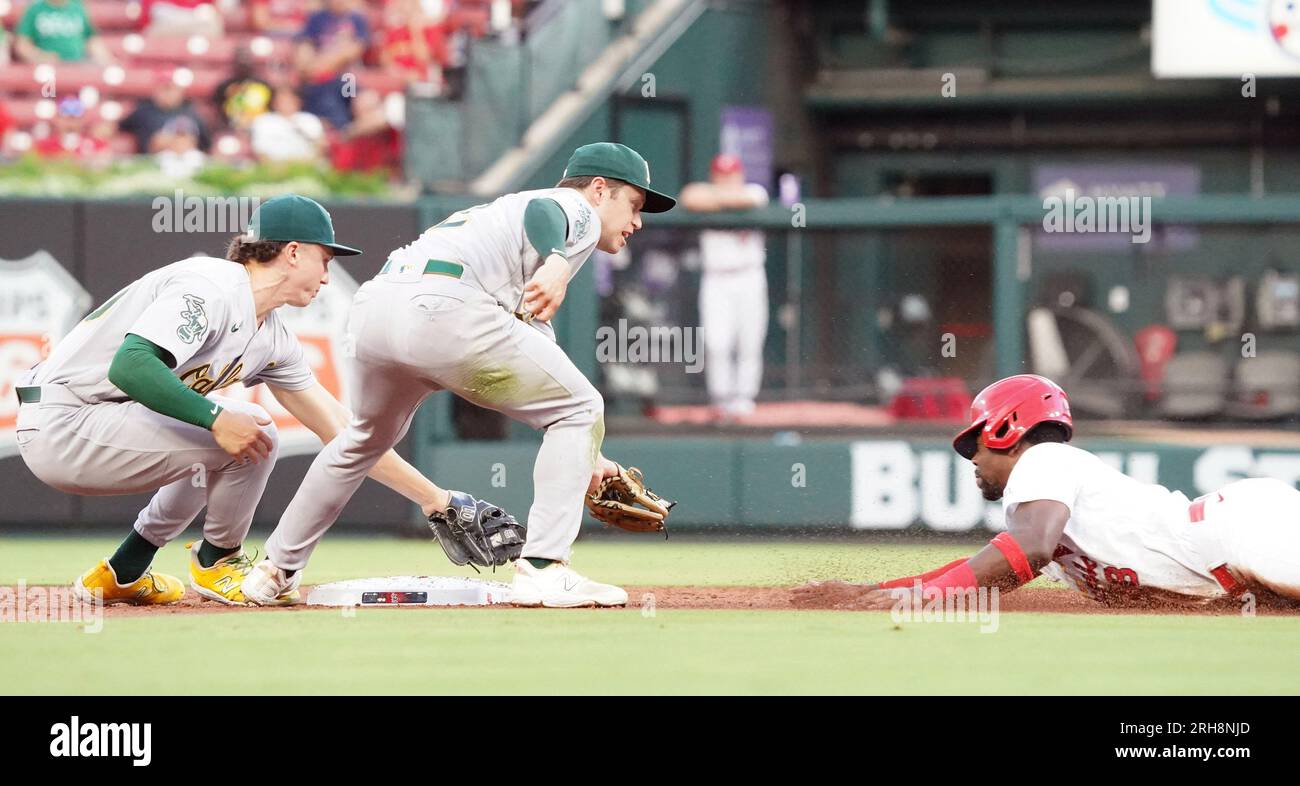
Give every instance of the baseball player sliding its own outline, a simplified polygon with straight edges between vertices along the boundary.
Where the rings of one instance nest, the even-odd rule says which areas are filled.
[[[1043,573],[1112,606],[1175,600],[1197,602],[1239,597],[1246,591],[1269,593],[1300,600],[1300,490],[1274,479],[1244,479],[1194,500],[1160,486],[1141,483],[1110,467],[1095,455],[1067,444],[1074,430],[1065,392],[1045,377],[1018,374],[995,383],[978,394],[971,407],[971,425],[955,437],[954,449],[974,464],[976,482],[987,500],[1003,500],[1008,528],[977,554],[916,576],[876,584],[816,583],[795,590],[796,602],[825,603],[828,597],[839,608],[891,608],[896,601],[894,593],[921,590],[962,591],[980,587],[1017,588]]]
[[[406,433],[417,407],[432,392],[445,389],[480,406],[496,410],[545,432],[534,468],[534,500],[527,519],[527,536],[515,568],[511,598],[516,605],[559,607],[624,605],[628,596],[623,589],[587,579],[568,566],[571,549],[580,527],[584,496],[604,480],[625,474],[600,453],[604,432],[602,396],[557,345],[549,322],[564,300],[568,282],[596,248],[615,254],[642,225],[641,214],[667,211],[676,200],[651,189],[649,166],[637,152],[618,144],[596,142],[573,152],[561,181],[553,188],[516,193],[455,213],[391,255],[379,274],[360,288],[353,301],[347,332],[356,354],[350,367],[356,393],[356,418],[318,456],[267,544],[267,560],[258,563],[243,582],[243,594],[252,602],[269,603],[297,586],[312,552],[368,471]],[[434,525],[456,524],[447,516]]]
[[[323,207],[306,197],[287,195],[265,201],[253,215],[248,232],[232,240],[225,259],[196,257],[169,264],[126,286],[77,325],[44,362],[27,372],[18,390],[17,439],[23,459],[34,474],[50,486],[75,495],[107,495],[157,491],[120,547],[74,582],[74,592],[85,600],[97,589],[106,603],[172,604],[185,594],[180,579],[149,570],[156,551],[180,534],[206,505],[202,539],[190,545],[190,584],[201,596],[228,604],[245,604],[240,585],[253,564],[241,547],[277,456],[277,430],[264,408],[220,395],[218,391],[241,381],[247,388],[264,382],[284,408],[326,443],[350,420],[349,412],[316,380],[299,343],[276,312],[283,305],[307,306],[328,281],[330,258],[360,252],[335,242],[332,221]],[[370,475],[432,512],[450,505],[452,493],[437,487],[394,453],[385,452],[374,465]],[[298,597],[288,590],[262,602],[290,603]]]

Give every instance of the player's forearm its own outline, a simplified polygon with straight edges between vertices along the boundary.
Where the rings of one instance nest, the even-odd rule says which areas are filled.
[[[271,386],[272,394],[287,411],[320,439],[323,444],[329,444],[352,420],[352,414],[324,386],[317,385],[298,392]],[[445,508],[450,499],[448,492],[435,484],[390,449],[374,466],[368,476],[419,505],[427,514],[433,510]]]
[[[426,516],[436,510],[444,510],[450,503],[450,493],[426,477],[394,451],[390,450],[375,464],[368,476],[420,506]]]
[[[160,414],[210,430],[221,408],[213,402],[184,385],[168,367],[164,359],[168,357],[166,350],[134,334],[128,334],[115,355],[108,371],[108,380],[131,399]]]
[[[986,546],[969,559],[968,563],[978,586],[985,587],[996,587],[1002,591],[1011,591],[1030,581],[1037,575],[1038,569],[1031,566],[1022,553],[1016,555],[1017,547],[1013,541],[1006,543],[1006,533],[1002,533],[1003,542],[995,541]]]
[[[966,562],[968,558],[962,557],[944,565],[926,572],[912,576],[908,576],[881,582],[878,586],[883,589],[912,587],[918,580],[923,584],[936,578]]]
[[[911,588],[919,581],[923,589],[962,590],[984,587],[995,587],[1002,591],[1011,591],[1033,580],[1045,562],[1036,558],[1031,561],[1014,537],[1009,533],[1001,533],[972,557],[955,560],[939,568],[914,576],[882,582],[880,589]]]
[[[1041,499],[1019,504],[1008,520],[1008,530],[995,536],[989,544],[964,563],[925,583],[926,587],[965,589],[976,587],[996,587],[1004,591],[1009,591],[1032,581],[1052,558],[1070,517],[1070,509],[1064,504],[1055,500]]]

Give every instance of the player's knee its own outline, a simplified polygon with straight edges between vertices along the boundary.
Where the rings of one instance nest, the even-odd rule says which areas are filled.
[[[586,418],[590,420],[593,424],[598,423],[603,424],[604,409],[605,407],[602,394],[592,386],[583,398],[582,405],[582,409],[586,414]]]
[[[345,466],[359,465],[364,466],[372,466],[399,441],[401,437],[390,432],[376,429],[373,424],[366,425],[353,420],[328,447],[336,453],[338,462]]]
[[[604,401],[602,395],[593,386],[589,386],[587,389],[575,392],[573,400],[562,420],[571,425],[586,426],[603,425],[604,407]]]
[[[278,450],[280,441],[279,437],[278,428],[273,418],[266,409],[259,405],[251,404],[247,410],[249,414],[258,420],[261,430],[266,433],[270,440],[272,445],[272,459]],[[261,421],[270,421],[266,424],[261,424]]]

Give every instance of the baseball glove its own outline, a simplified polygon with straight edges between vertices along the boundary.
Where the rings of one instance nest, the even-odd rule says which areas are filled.
[[[618,474],[604,479],[593,494],[587,495],[586,504],[592,516],[604,524],[633,532],[666,532],[666,519],[675,502],[664,499],[646,487],[641,471],[634,467],[624,468],[620,466]]]
[[[500,507],[458,491],[452,491],[450,504],[445,511],[436,511],[427,519],[430,529],[450,560],[457,565],[469,564],[477,570],[478,566],[495,568],[518,558],[521,554],[526,535],[526,528]]]

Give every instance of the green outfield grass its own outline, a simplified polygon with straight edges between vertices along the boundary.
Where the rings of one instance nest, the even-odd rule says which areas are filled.
[[[0,624],[0,693],[397,693],[1098,693],[1300,693],[1294,653],[1300,651],[1300,618],[1109,615],[1003,614],[997,633],[981,634],[977,623],[893,625],[887,613],[692,611],[660,609],[650,618],[635,609],[598,611],[520,610],[374,610],[163,615],[107,619],[101,633],[87,635],[71,624]],[[970,547],[816,542],[651,540],[584,542],[575,553],[575,566],[597,578],[632,585],[782,585],[814,578],[858,578],[912,572],[968,552]],[[414,541],[331,538],[317,551],[307,581],[408,573],[458,574],[432,545]],[[64,582],[113,549],[112,539],[0,539],[0,584]],[[157,567],[184,576],[185,553],[175,545],[161,553]]]

